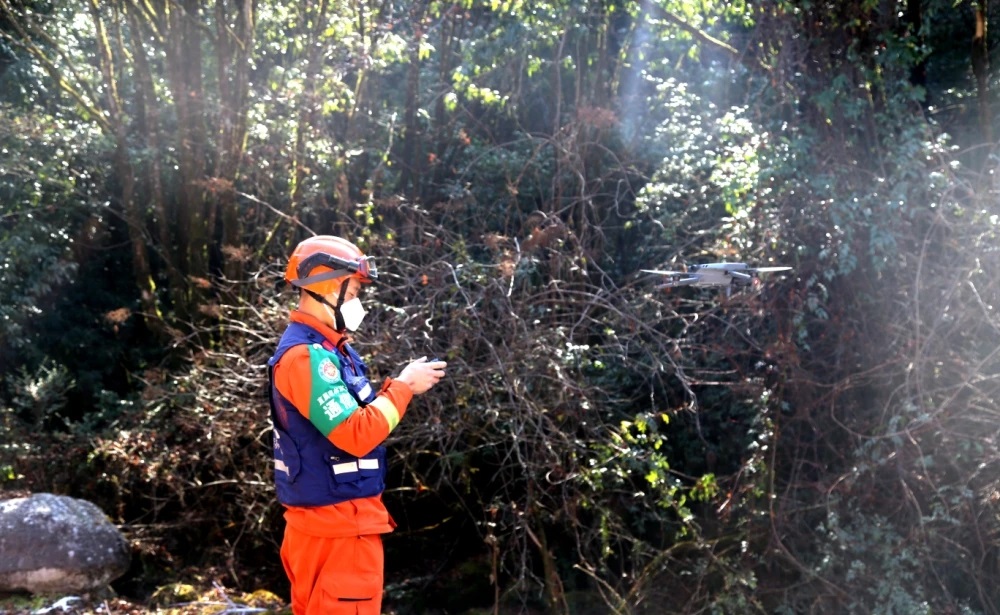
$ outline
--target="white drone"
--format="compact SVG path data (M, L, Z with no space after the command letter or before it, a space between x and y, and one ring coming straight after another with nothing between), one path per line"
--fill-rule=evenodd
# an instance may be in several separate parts
M661 275L667 278L662 287L667 288L683 286L712 287L726 287L727 297L734 288L740 289L760 284L759 274L791 270L786 266L764 267L751 267L744 263L709 263L697 265L689 265L686 271L640 270L646 273Z

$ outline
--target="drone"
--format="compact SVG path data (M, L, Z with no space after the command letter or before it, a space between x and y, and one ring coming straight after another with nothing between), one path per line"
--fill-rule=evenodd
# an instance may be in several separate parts
M661 287L668 288L683 286L712 287L725 287L728 297L734 288L739 289L760 284L759 274L791 270L786 266L762 267L752 267L744 263L708 263L691 265L687 266L687 271L641 270L643 272L666 276L667 280Z

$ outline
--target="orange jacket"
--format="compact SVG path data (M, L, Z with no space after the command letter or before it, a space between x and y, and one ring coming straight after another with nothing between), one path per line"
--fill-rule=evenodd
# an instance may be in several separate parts
M329 433L328 438L334 445L355 456L362 457L385 440L404 415L413 395L408 385L403 382L387 378L376 399L366 406L359 408ZM288 506L284 515L287 523L302 532L315 536L334 538L391 532L395 525L379 495L326 506L308 508ZM310 359L307 345L299 345L287 351L274 368L274 387L308 419L312 387ZM336 346L344 336L321 323L317 318L300 311L292 311L290 319L313 328Z

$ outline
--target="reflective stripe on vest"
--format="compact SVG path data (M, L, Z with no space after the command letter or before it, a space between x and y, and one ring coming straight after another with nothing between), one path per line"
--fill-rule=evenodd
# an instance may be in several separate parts
M361 458L354 461L333 464L332 468L335 475L339 475L358 472L363 469L371 470L375 470L379 469L379 464L378 459L371 459Z

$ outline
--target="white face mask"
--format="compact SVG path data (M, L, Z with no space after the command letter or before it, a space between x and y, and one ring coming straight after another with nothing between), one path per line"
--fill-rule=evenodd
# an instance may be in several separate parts
M361 324L367 313L359 298L353 298L343 303L339 309L343 319L346 328L351 331L356 331Z

